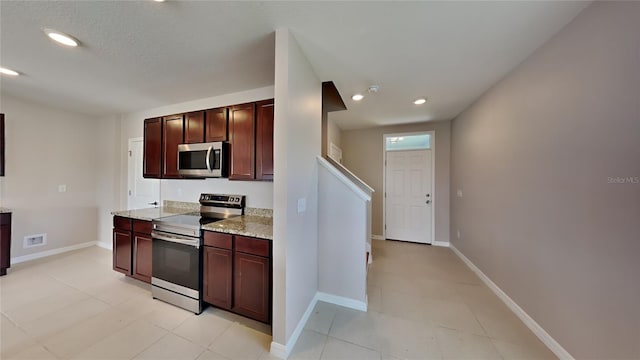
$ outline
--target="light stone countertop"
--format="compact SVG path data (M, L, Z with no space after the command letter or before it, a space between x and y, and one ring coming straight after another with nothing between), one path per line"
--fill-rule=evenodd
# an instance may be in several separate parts
M271 240L273 239L273 228L272 211L269 209L258 209L246 208L247 215L240 216L203 225L203 230L219 232ZM114 211L110 214L134 219L150 221L164 217L175 215L185 214L194 212L193 208L185 207L176 207L163 206L163 207L132 210Z
M245 236L271 240L273 240L273 224L272 217L264 216L244 215L242 216L236 217L203 225L203 230L219 232Z
M132 210L116 211L110 213L115 216L119 216L124 217L141 220L152 221L152 220L164 217L189 213L193 212L193 210L186 208L164 207L160 207L156 208L152 208Z
M12 213L12 210L7 208L4 208L0 207L0 214L11 213Z

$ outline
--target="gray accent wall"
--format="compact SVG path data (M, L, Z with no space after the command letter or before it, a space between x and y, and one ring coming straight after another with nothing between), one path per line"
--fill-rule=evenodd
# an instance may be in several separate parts
M451 242L504 291L575 358L612 359L640 359L640 2L595 2L452 122Z

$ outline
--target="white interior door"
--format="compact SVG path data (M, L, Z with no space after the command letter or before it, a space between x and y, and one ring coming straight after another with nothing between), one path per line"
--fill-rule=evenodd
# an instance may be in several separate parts
M386 207L385 211L386 227L386 238L390 239L432 244L432 208L433 204L432 183L432 150L408 150L406 151L386 151Z
M147 179L143 178L143 138L129 139L128 175L128 209L136 209L152 207L158 204L160 199L159 193L159 179Z

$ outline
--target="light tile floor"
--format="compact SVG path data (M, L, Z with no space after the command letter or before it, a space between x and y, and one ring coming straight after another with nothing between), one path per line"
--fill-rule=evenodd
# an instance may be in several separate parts
M269 326L209 307L200 317L151 298L149 285L125 277L111 269L111 252L95 247L12 266L8 276L0 277L0 359L239 359L272 359L268 352L271 339ZM321 302L316 307L291 355L292 359L548 359L556 358L455 256L449 249L387 241L374 241L374 260L369 273L369 313L364 313Z

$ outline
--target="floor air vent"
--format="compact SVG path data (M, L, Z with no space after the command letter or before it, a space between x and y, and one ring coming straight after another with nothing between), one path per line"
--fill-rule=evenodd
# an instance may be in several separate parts
M47 243L46 234L39 234L37 235L33 235L25 236L24 239L24 245L23 243L24 248L28 248L32 247L41 246L45 245Z

